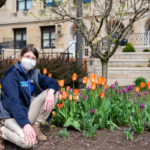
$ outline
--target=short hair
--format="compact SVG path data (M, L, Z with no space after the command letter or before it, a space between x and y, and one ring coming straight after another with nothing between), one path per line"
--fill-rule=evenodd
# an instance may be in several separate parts
M37 50L34 46L33 44L28 44L28 45L24 47L21 51L21 56L22 56L26 53L31 51L36 57L38 60L39 54Z

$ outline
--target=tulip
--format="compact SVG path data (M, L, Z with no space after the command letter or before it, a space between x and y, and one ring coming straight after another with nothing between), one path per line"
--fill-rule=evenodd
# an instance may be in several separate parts
M148 91L145 91L145 95L149 94L148 93Z
M105 92L101 92L100 94L100 98L103 99L105 94L103 93Z
M60 87L63 87L64 85L64 80L58 80L58 83Z
M72 101L72 96L71 93L68 97L69 101Z
M55 117L56 113L55 111L52 111L52 116Z
M76 81L77 77L77 74L75 73L73 73L72 77L72 81Z
M90 86L88 86L87 89L90 90Z
M87 76L85 76L82 81L83 84L87 84L87 80L88 80Z
M104 86L106 83L106 79L104 78L102 78L102 83L100 83Z
M66 89L67 93L70 89L70 86L67 86Z
M136 100L134 100L134 104L136 104Z
M95 74L91 74L90 77L90 81L93 82L95 81Z
M94 90L96 89L96 82L92 82L91 85L91 89Z
M40 73L40 69L39 68L38 73Z
M50 74L49 72L48 77L50 77L51 79L52 75L51 72Z
M141 82L140 86L141 84L141 88L143 88L147 85L146 84L145 82Z
M62 109L63 105L63 101L61 104L59 104L60 109Z
M138 97L142 96L141 95L141 92L138 92Z
M124 87L123 92L126 93L127 91L126 87L125 89Z
M116 80L115 85L118 85L118 81L117 82Z
M67 99L68 92L67 94L67 92L63 92L62 97L64 98L62 99Z
M111 84L110 88L113 89L114 88L114 84Z
M77 96L73 96L73 100L76 101L78 101L79 97Z
M109 85L106 85L105 89L106 91L109 87Z
M144 109L145 105L143 104L141 104L141 108Z
M150 82L147 82L147 89L150 90Z
M79 89L74 89L74 95L77 96L79 92Z
M129 91L133 90L133 85L129 85L128 88Z
M122 94L122 90L120 89L119 88L119 93Z
M58 99L61 101L63 99L63 95L61 94L59 94Z
M93 107L91 110L91 114L94 114L95 113L95 109Z
M140 89L137 85L135 88L136 93L137 91L138 93Z
M98 85L102 85L102 78L104 77L98 76L97 79L97 83ZM94 81L93 80L93 82L94 82Z
M83 100L87 99L86 98L86 95L83 95Z
M43 68L43 73L44 75L47 74L47 68Z

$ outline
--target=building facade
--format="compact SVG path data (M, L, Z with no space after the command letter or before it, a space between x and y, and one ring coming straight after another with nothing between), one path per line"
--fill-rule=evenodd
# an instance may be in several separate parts
M58 2L56 5L53 0L46 0L45 5L42 4L36 0L36 2L32 0L7 0L6 4L0 9L0 43L6 43L6 45L9 43L8 47L6 46L7 52L5 49L5 56L12 56L15 48L15 54L23 47L27 44L33 44L40 52L44 51L49 52L53 52L53 54L62 53L69 49L73 57L75 56L75 28L73 24L69 22L64 21L57 16L50 16L50 14L46 12L45 6L50 7L54 7L62 0L57 0ZM132 33L129 35L128 40L132 42L133 44L138 45L150 45L150 20L148 15L147 17L135 23ZM87 12L91 10L90 6L88 5L92 0L83 0L83 9ZM83 53L83 57L89 56L88 48L85 43L84 44L85 47ZM48 16L42 14L49 14ZM12 40L12 45L10 44Z

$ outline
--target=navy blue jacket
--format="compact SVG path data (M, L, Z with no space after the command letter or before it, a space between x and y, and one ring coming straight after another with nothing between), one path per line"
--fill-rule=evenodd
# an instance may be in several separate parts
M1 82L2 86L2 91L0 105L0 119L5 118L15 118L15 119L20 126L22 127L26 124L30 123L29 119L28 118L28 112L31 100L31 96L36 96L46 89L50 89L50 88L55 90L55 92L57 91L59 87L57 81L53 79L38 73L38 69L33 69L29 71L28 76L27 76L20 70L19 65L17 62L16 65L10 68L6 73ZM31 94L30 90L29 81L33 84L34 88L32 95Z

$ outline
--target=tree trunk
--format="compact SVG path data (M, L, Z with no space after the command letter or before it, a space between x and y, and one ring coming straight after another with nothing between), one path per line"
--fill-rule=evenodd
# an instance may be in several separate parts
M107 79L108 65L108 60L101 60L102 66L102 77L106 78Z
M81 33L79 29L77 27L76 36L76 54L77 62L80 68L82 65L82 58L83 44L83 38ZM80 0L76 0L77 2L77 7L78 5L77 10L77 19L78 17L77 22L79 24L83 23L82 22L81 20L82 18L82 1Z

